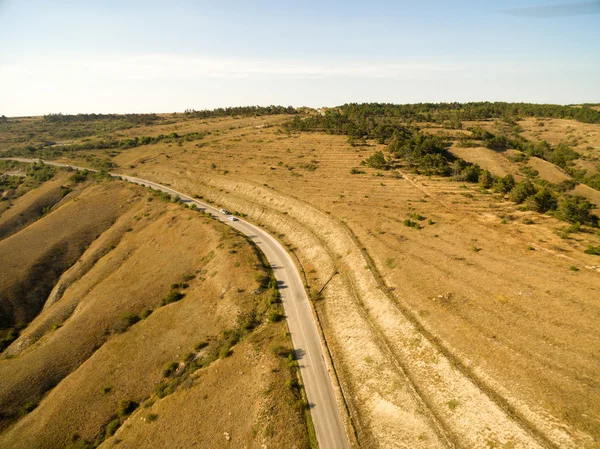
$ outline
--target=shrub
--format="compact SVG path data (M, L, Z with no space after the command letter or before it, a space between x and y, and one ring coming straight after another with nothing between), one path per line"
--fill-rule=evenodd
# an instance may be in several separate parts
M38 164L39 163L34 163L28 167L27 172L27 176L33 179L38 182L44 182L52 179L56 171L54 167L49 166L42 163Z
M11 328L5 336L1 339L0 340L0 352L4 351L9 345L19 337L19 332L18 328Z
M549 189L543 188L535 194L528 198L526 204L528 209L541 213L544 213L551 210L555 210L557 207L557 201L555 197Z
M194 349L197 351L199 351L208 346L209 343L205 341L203 341L196 344Z
M139 321L140 321L140 317L131 313L127 312L120 315L119 320L115 327L115 331L119 333L125 332L128 328Z
M363 171L358 169L359 168L353 168L350 170L350 174L364 174L367 173Z
M88 179L89 171L87 170L78 170L68 178L73 182L76 183L80 183L85 181Z
M461 159L457 159L452 166L453 175L455 180L460 181L471 182L475 183L478 182L481 169L476 165L472 165L468 163Z
M517 183L510 192L509 195L510 200L518 204L522 203L529 197L536 193L536 189L534 185L528 180Z
M365 160L366 165L372 168L378 169L389 170L389 164L384 155L382 151L378 151L372 155Z
M158 419L158 415L153 413L151 413L147 415L145 421L146 423L150 423L155 421Z
M534 178L538 176L539 176L539 171L538 171L533 168L529 166L526 165L519 168L519 171L527 177L530 178Z
M36 407L37 409L38 404L34 402L27 402L21 409L21 410L20 414L23 416L28 414L34 410Z
M267 317L270 322L277 322L281 321L284 317L283 313L280 310L277 309L269 311Z
M121 321L123 321L128 327L140 321L140 319L137 315L127 312L128 313L123 313L120 317Z
M105 432L106 438L113 436L121 425L120 418L116 418L111 421L108 424Z
M580 196L563 195L559 200L557 210L557 217L568 222L572 223L589 224L596 227L598 223L598 217L591 212L592 204L586 199Z
M406 219L403 221L403 225L407 227L411 227L417 229L421 229L421 225L420 224L409 219Z
M504 177L499 177L494 181L492 186L494 191L505 194L510 192L513 188L515 186L515 182L514 178L510 173Z
M173 290L161 301L161 305L166 305L179 301L185 297L185 294L179 291L175 290Z
M139 404L133 401L129 400L124 400L119 403L119 406L117 412L118 416L122 418L123 417L129 416L134 411L138 408Z
M480 173L479 178L479 184L483 187L487 189L493 186L494 178L492 175L488 170L485 170Z
M163 372L163 376L166 377L170 377L174 374L175 374L177 370L179 367L179 363L177 362L170 362L165 368Z
M584 253L594 255L600 255L600 245L598 246L589 245L587 249L584 250Z

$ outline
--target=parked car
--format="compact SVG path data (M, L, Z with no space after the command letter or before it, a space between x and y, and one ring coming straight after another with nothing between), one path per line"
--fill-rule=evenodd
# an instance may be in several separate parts
M228 219L231 221L238 221L238 220L237 218L233 216L229 216Z

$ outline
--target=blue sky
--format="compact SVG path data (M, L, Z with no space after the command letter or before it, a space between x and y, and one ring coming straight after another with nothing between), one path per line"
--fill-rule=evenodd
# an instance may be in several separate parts
M600 102L600 2L558 2L549 0L501 1L302 1L211 2L197 1L135 1L0 0L0 114L11 116L64 112L169 112L234 105L263 104L330 106L351 102L373 101L398 103L494 100L563 103Z

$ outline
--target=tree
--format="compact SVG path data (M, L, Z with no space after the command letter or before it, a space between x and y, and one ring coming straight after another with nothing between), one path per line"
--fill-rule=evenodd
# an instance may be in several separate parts
M382 151L378 151L365 160L365 162L370 168L389 170L389 164L384 155Z
M479 180L479 184L484 188L488 189L493 186L494 178L492 175L488 170L485 170L480 173Z
M493 189L497 192L505 194L510 192L513 188L515 186L515 182L514 178L510 173L504 177L500 177L495 180L493 184Z
M537 212L544 213L550 210L555 210L557 207L557 201L555 197L549 189L543 188L535 194L531 196L527 199L527 208Z
M598 226L598 217L591 212L593 206L588 200L580 196L564 195L558 203L557 211L557 215L559 218L572 223L589 224L593 226Z
M510 192L509 195L510 200L518 204L522 203L529 197L536 194L536 189L529 179L516 184Z

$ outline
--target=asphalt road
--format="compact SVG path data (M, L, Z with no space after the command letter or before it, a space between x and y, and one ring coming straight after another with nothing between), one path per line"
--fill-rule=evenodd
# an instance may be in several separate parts
M216 209L191 197L165 186L134 177L110 173L113 177L158 190L180 197L185 204L195 204L202 211L209 212L217 219L246 235L262 250L273 269L278 283L293 344L296 352L318 442L321 449L350 449L337 405L333 389L333 383L326 362L322 343L300 275L289 254L275 238L260 228L242 219L230 220ZM36 159L8 158L16 161L30 163L40 161ZM48 165L67 167L67 164L44 161ZM75 169L85 169L80 167L71 166Z

